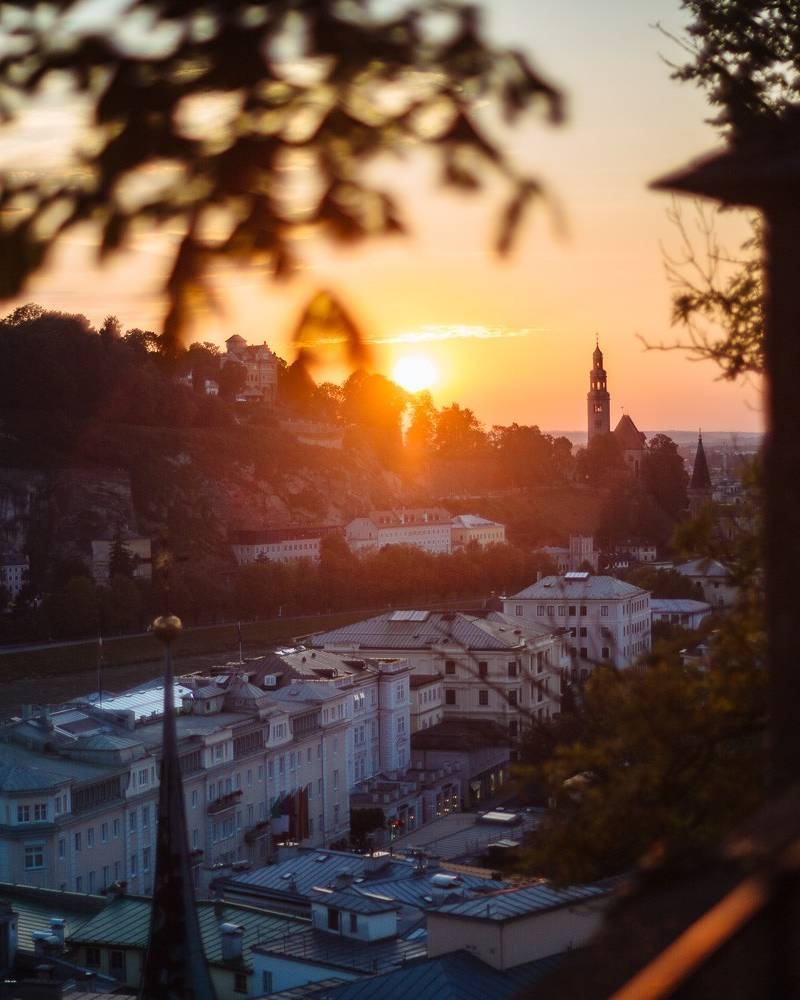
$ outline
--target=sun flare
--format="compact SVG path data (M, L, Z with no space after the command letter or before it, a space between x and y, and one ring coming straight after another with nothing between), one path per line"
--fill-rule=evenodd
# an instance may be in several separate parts
M393 368L393 380L408 392L418 392L432 387L438 379L438 369L431 359L422 355L406 355L397 360Z

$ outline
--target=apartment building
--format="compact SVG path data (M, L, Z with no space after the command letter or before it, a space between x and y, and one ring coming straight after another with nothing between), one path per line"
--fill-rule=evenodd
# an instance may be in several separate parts
M174 699L180 710L176 720L181 758L188 835L198 886L218 864L263 863L285 836L310 847L341 841L349 832L349 795L356 782L377 772L408 767L410 752L408 665L394 657L388 664L375 661L344 677L304 676L274 654L263 659L219 668L208 676L195 675L176 681ZM147 894L152 888L162 724L163 684L159 681L116 695L93 696L54 712L26 712L0 730L0 881L81 892L97 892L121 880L133 891Z
M483 548L489 545L505 543L505 526L478 516L467 514L454 516L443 507L409 508L373 511L348 523L345 528L345 537L351 549L356 552L379 549L387 545L410 545L432 553L450 553L474 543Z
M498 612L488 612L484 615L416 610L398 610L310 637L309 643L314 647L349 656L402 656L410 665L414 675L441 675L444 696L442 709L444 718L457 717L489 720L499 724L511 737L517 737L532 715L543 718L557 712L562 670L570 667L567 635L557 623L520 620ZM414 713L419 717L419 704Z
M641 588L609 576L596 575L580 571L572 571L559 576L547 576L511 597L503 599L504 612L511 620L534 622L542 626L566 630L572 666L584 679L595 664L602 662L610 663L619 668L629 667L641 656L650 650L651 630L650 593Z
M245 565L264 560L285 563L306 559L315 563L319 562L321 550L321 541L324 536L333 533L340 533L341 529L336 526L320 526L318 527L293 527L258 530L242 530L232 532L230 536L231 546L238 565Z

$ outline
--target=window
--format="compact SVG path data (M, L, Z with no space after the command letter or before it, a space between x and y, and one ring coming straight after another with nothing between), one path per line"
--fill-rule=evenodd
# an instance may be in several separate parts
M74 846L76 852L81 850L81 832L76 832L74 836Z
M580 652L580 657L583 659L588 659L588 648L584 646L585 647L581 647Z
M588 629L585 627L581 627L580 630L580 637L585 639L588 635Z
M66 846L64 837L58 837L58 856L59 860L63 860L65 857L65 846Z
M489 702L489 694L488 690L482 689L478 691L479 697L479 705L484 706L488 706Z
M17 805L17 823L26 823L30 822L30 817L31 813L29 805Z
M608 617L609 613L609 609L607 605L602 605L600 610L602 618L603 617Z
M537 691L537 702L542 702L544 699L544 695L543 688L538 686Z
M266 994L273 992L273 977L271 971L262 971L262 985L261 983L262 992Z
M191 806L193 809L198 807L198 793L196 789L191 792Z
M509 723L509 736L516 738L518 735L518 730L519 724L517 720L511 720Z
M488 663L485 661L480 661L478 664L478 672L479 676L483 678L487 677L488 673Z
M576 614L576 606L569 606L569 612L568 612L570 616L575 616Z
M82 892L82 876L76 876L75 881L75 892Z
M508 662L508 677L516 677L518 673L518 666L516 662Z
M338 790L339 778L339 772L336 768L333 772L333 788Z
M106 843L108 840L108 824L109 823L105 822L101 824L101 842Z
M333 908L329 907L327 909L327 926L329 930L339 931L339 911Z
M508 692L508 700L510 705L515 707L518 703L518 691L515 689Z
M26 844L24 848L24 866L26 870L35 870L44 868L44 843L34 843L32 844Z
M101 964L101 955L100 948L95 946L87 946L85 950L85 965L92 967L99 968Z
M518 616L522 616L523 614L523 606L518 604L516 605L515 606L515 615Z
M102 871L102 888L107 888L109 884L109 878L110 870L108 865L104 865Z
M46 822L48 818L48 806L47 801L43 803L38 803L34 804L34 821L41 822Z
M93 827L90 827L87 831L87 848L92 848L95 844L95 831Z
M199 838L199 834L196 828L192 830L192 839L191 841L192 845L192 849L195 850L198 848Z
M455 661L447 660L445 663L445 674L450 675L455 675Z
M88 887L87 891L90 893L94 893L95 890L96 874L94 870L89 872L88 879Z
M137 828L136 814L134 810L129 813L129 832L135 832Z
M112 949L109 954L109 969L112 975L116 977L124 977L126 965L125 958L125 952L119 949Z
M549 617L553 617L555 613L555 609L554 606L547 606L547 614Z
M537 617L543 617L545 613L545 606L543 605L537 605Z
M609 647L604 646L601 651L601 655L603 659L609 659Z
M137 859L135 854L130 855L129 874L131 877L135 877L137 873Z
M349 916L349 924L351 933L356 933L358 930L358 921L357 914L351 913Z
M248 992L247 974L243 972L236 972L234 975L234 992L238 993L247 994Z
M446 689L445 694L445 705L456 705L456 693L454 689Z
M148 847L144 847L142 854L142 868L144 872L150 871L150 865L151 849Z
M587 615L587 606L581 604L580 609L580 615L583 616Z

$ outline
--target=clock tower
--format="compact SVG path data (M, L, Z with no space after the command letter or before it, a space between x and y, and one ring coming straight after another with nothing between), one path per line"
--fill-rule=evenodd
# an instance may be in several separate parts
M587 395L587 405L588 417L587 426L589 443L598 435L610 433L610 396L607 389L607 374L603 366L603 354L597 342L592 358L592 368L590 372L590 389Z

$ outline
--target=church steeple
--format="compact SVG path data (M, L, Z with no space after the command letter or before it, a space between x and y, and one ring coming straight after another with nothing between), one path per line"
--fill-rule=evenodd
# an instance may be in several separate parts
M702 433L698 432L698 441L689 488L690 508L694 512L712 499L712 486L708 464L703 444Z
M587 397L587 421L588 441L590 444L594 437L610 433L610 396L607 389L607 374L603 366L603 353L599 346L599 338L596 338L596 347L592 356L592 368L589 374L590 380L590 387Z

